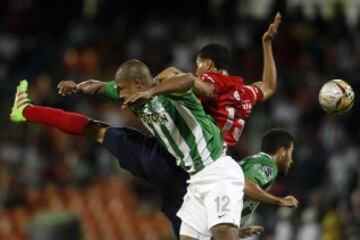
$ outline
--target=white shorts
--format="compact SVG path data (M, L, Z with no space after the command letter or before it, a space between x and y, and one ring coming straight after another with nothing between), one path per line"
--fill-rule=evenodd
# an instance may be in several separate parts
M202 234L200 233L191 226L184 222L182 222L180 229L180 235L188 236L189 237L199 240L211 240L211 236Z
M190 236L184 231L188 231L186 225L189 226L198 233L198 236L211 237L211 228L218 224L231 224L239 228L241 219L241 212L243 204L244 176L241 168L238 163L228 156L220 158L213 163L191 177L188 181L189 185L185 196L183 204L177 214L181 218L182 222L186 226L181 226L180 235Z

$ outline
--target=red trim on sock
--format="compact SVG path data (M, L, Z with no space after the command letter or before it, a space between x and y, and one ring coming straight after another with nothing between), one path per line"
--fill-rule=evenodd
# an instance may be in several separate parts
M77 113L70 112L66 112L60 109L46 107L32 106L30 105L24 109L23 114L27 121L31 122L38 123L54 127L65 133L81 136L83 133L89 119L85 116Z

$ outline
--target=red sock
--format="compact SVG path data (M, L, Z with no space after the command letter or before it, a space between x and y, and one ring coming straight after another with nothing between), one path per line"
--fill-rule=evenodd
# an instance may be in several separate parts
M81 136L83 133L89 119L85 116L80 114L70 112L66 112L60 109L45 107L33 106L29 105L31 106L26 107L23 113L24 117L30 122L38 123L54 127L65 133Z

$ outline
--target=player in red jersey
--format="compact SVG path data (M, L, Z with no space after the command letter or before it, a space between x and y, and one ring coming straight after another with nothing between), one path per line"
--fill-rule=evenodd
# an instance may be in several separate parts
M227 142L228 146L232 146L237 142L236 134L240 135L243 125L238 125L234 123L242 123L237 119L243 119L249 116L252 107L258 102L268 98L272 95L276 87L276 70L274 60L272 55L271 42L276 34L282 17L278 14L263 37L264 59L264 68L263 81L250 86L244 85L240 78L228 75L226 70L228 59L228 51L221 46L217 45L209 45L203 48L200 52L197 59L197 74L199 77L195 84L194 90L201 96L206 109L214 118L225 134L224 135ZM102 82L92 81L88 81L80 86L69 82L60 84L60 92L67 94L79 92L83 91L89 94L99 94L99 88L104 86ZM158 79L167 78L166 73L158 75ZM232 123L229 130L226 129L227 123ZM99 127L95 126L94 128L98 134ZM235 115L231 115L231 106ZM116 87L111 89L116 91ZM176 73L173 69L169 69Z
M274 20L262 37L263 54L264 62L262 80L249 85L244 84L243 78L239 76L230 75L227 70L229 63L229 52L226 47L219 44L209 44L202 48L197 55L196 62L197 67L196 74L198 78L195 82L194 90L200 98L206 112L213 117L217 124L222 129L225 141L228 147L233 147L238 141L243 129L245 123L245 119L249 117L254 106L259 102L265 101L274 94L277 83L277 72L272 50L272 41L276 35L281 21L281 14L277 13ZM181 71L173 67L169 67L157 76L160 81L175 74L181 73Z
M213 117L217 124L222 130L227 147L234 147L239 139L245 124L245 119L249 117L254 106L259 102L265 101L274 94L277 83L277 72L272 50L272 41L276 36L281 20L281 14L277 13L274 20L262 37L263 55L264 62L263 67L262 81L256 82L250 85L245 85L242 77L238 76L230 75L227 70L230 59L229 52L227 48L219 44L210 44L203 47L199 52L196 59L196 63L197 67L196 72L197 78L193 90L200 98L206 112ZM77 84L72 81L62 81L59 85L59 93L66 95L82 92L87 92L87 94L98 94L98 89L102 87L104 83L96 80L90 80ZM182 72L173 66L163 71L155 77L158 81L162 81ZM116 92L116 83L114 81L106 83L108 88Z

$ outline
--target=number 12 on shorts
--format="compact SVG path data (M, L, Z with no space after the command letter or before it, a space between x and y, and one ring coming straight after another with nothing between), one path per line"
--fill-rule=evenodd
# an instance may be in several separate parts
M216 205L217 207L217 211L219 214L222 213L226 212L230 212L230 209L228 207L230 203L230 199L229 196L223 195L225 196L219 196L215 198Z

